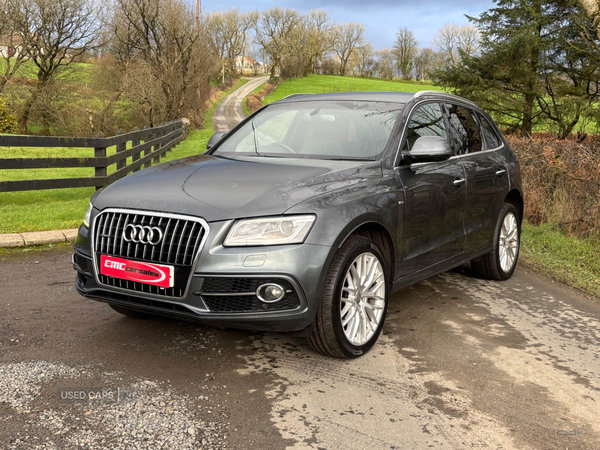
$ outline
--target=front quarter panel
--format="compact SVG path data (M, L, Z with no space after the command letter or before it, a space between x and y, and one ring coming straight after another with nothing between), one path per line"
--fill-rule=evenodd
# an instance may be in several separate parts
M402 221L402 206L404 199L404 192L397 179L391 171L386 171L385 175L374 178L366 179L359 183L329 191L324 188L325 192L309 200L303 202L289 209L285 214L317 214L317 220L306 240L306 244L330 247L330 252L326 263L323 268L322 280L337 250L352 232L362 225L372 223L383 226L388 232L393 240L395 249L399 247L400 228ZM396 259L394 266L398 268L397 254L401 253L395 250Z

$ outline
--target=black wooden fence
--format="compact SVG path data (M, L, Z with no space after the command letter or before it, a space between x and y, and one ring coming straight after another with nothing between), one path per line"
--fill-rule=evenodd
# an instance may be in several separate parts
M159 163L161 158L185 137L185 129L181 119L159 126L110 137L98 135L92 138L52 137L28 136L14 136L8 135L0 136L0 147L60 147L93 149L94 156L79 158L72 157L42 158L0 158L0 169L30 169L53 168L95 167L95 177L6 181L0 181L0 192L70 188L83 187L94 187L98 189L144 167L150 167L152 162ZM116 146L116 153L107 157L107 148ZM117 164L115 171L108 176L107 167ZM132 157L132 162L127 164L128 157ZM131 140L131 148L126 147Z

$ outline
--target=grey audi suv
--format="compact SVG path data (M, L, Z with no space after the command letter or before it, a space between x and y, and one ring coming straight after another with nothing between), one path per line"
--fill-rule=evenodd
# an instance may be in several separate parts
M502 281L512 276L518 260L523 201L518 161L491 118L471 101L444 93L424 91L417 93L362 92L291 96L262 108L230 131L212 136L206 153L161 164L127 176L93 195L75 245L76 290L82 295L108 304L117 312L137 318L169 316L220 326L293 333L306 337L315 350L337 358L355 358L372 348L382 329L391 295L407 286L470 261L475 276Z

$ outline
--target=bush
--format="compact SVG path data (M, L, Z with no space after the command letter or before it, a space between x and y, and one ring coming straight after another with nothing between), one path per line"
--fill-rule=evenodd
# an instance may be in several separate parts
M0 133L7 134L18 134L18 125L16 116L10 112L7 102L4 99L0 98Z
M596 138L589 138L582 142L571 140L558 140L548 136L541 135L530 138L520 138L512 136L506 136L507 141L519 158L525 198L525 218L532 224L552 223L568 234L580 237L600 236L600 141Z

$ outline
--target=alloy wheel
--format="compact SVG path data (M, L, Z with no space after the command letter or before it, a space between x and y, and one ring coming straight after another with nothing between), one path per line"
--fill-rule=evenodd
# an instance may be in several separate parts
M385 295L385 274L381 262L373 253L365 252L356 257L350 266L345 276L341 293L340 312L340 317L342 328L346 337L350 343L356 346L361 346L365 344L376 334L384 313L386 300Z
M506 273L511 271L516 261L519 249L519 240L518 225L516 217L512 212L508 212L504 217L499 237L499 259L502 270Z

